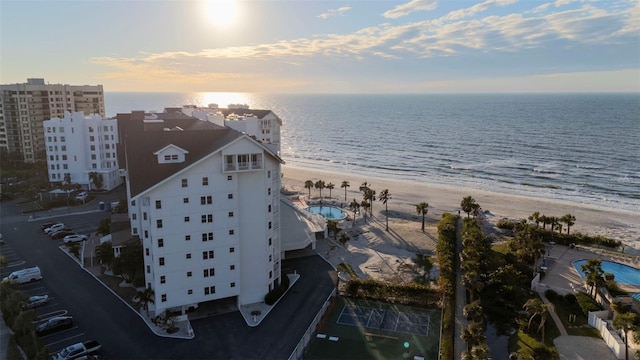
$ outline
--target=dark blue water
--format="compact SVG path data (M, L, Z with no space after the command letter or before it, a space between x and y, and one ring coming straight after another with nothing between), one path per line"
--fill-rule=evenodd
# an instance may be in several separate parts
M224 107L229 103L246 103L255 109L271 109L283 120L282 137L282 156L289 165L428 182L575 202L635 211L640 208L640 97L636 94L527 94L429 95L273 95L230 93L203 93L181 94L155 93L105 93L107 115L139 109L149 110L186 104L205 105L214 101Z

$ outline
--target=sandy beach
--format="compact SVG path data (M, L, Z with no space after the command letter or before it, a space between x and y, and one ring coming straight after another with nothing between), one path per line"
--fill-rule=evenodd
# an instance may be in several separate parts
M570 212L577 220L570 230L593 235L601 235L620 241L631 247L640 248L640 214L628 211L600 208L593 206L519 196L439 185L373 177L303 168L286 165L282 167L283 178L282 185L288 190L298 192L306 198L310 192L303 187L306 180L322 180L335 185L330 197L337 201L345 201L345 189L340 187L343 181L351 183L347 190L347 201L354 199L361 201L362 197L359 187L365 180L378 195L382 189L388 189L392 199L388 202L390 232L385 231L384 204L377 200L373 205L374 219L365 225L359 219L358 226L348 231L352 236L345 250L338 246L321 249L329 261L336 264L345 260L368 276L385 279L398 278L409 279L412 275L408 269L416 253L433 254L437 237L436 226L443 212L457 212L463 197L471 195L487 214L486 218L491 225L502 218L525 219L535 211L548 216L561 216ZM417 214L415 205L421 202L429 203L425 232L421 231L421 216ZM311 199L319 199L318 189L313 188L311 192ZM329 197L329 189L323 189L322 194L325 199Z

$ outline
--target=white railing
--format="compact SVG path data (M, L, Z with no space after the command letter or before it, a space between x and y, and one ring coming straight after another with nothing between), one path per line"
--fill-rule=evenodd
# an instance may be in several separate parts
M309 343L313 335L316 331L317 327L321 320L336 294L336 289L335 287L331 293L325 301L322 307L315 317L306 331L288 359L291 360L297 360L302 358L305 349Z

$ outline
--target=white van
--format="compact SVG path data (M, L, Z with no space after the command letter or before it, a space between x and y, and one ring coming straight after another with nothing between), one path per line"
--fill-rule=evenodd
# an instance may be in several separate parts
M8 282L14 284L20 284L42 279L40 268L37 265L36 267L19 270L13 272L3 279L3 282Z
M88 193L83 191L76 195L75 199L78 201L83 201L88 197Z

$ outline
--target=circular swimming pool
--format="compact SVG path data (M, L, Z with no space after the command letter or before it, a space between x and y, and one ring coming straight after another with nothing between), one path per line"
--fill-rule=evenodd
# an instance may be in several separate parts
M331 206L311 206L305 209L314 214L318 214L322 216L328 220L341 220L347 217L345 212L338 208Z
M609 273L614 274L615 278L614 278L617 283L624 284L640 286L640 270L627 265L621 264L616 262L606 261L601 261L601 266L604 273ZM580 268L588 261L586 260L573 261L573 265L583 279L586 279L585 275Z

